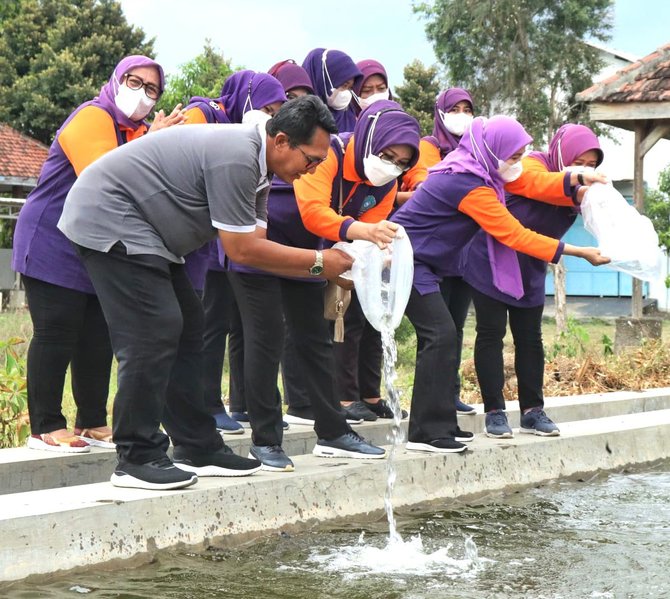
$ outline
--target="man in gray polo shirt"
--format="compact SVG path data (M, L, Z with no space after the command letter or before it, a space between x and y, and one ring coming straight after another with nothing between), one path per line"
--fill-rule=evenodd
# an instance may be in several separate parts
M226 447L203 403L201 364L203 316L201 303L187 279L182 257L218 235L231 260L287 276L316 276L334 278L351 267L351 258L337 250L315 251L284 246L265 239L266 200L272 172L289 183L312 170L327 157L330 135L337 129L329 111L319 99L312 96L287 102L267 125L267 132L252 125L205 125L173 128L147 136L112 151L84 170L67 197L58 227L77 247L102 305L118 365L118 389L114 404L113 423L119 463L110 481L117 486L157 489L180 488L194 483L201 476L238 476L258 471L261 462L236 456ZM173 442L176 467L167 456L168 437L158 430L161 422Z

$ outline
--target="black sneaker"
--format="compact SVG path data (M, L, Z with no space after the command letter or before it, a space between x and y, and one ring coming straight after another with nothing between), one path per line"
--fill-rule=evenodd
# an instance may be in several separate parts
M378 402L374 403L363 400L363 402L367 409L376 414L378 418L387 419L393 419L394 415L392 410L388 403L385 400L381 399ZM408 416L408 412L402 408L401 413L401 419L406 419Z
M406 445L406 449L411 451L440 453L456 453L465 451L467 448L464 444L452 438L443 438L425 442L414 442L408 441Z
M184 488L196 483L198 479L196 475L176 467L169 458L167 456L142 464L136 464L120 460L110 479L111 484L117 487L157 490L164 490Z
M314 426L315 422L314 414L310 405L306 407L289 407L283 420L287 423L292 424Z
M474 438L474 433L468 431L464 431L457 426L454 437L456 441L463 443L464 442L471 442Z
M334 439L329 440L323 439L318 439L312 453L316 456L321 457L340 457L360 459L383 459L387 452L382 448L373 445L369 443L362 437L353 431L350 431Z
M248 456L261 462L263 470L281 472L290 472L294 471L294 465L290 458L285 453L280 445L268 446L257 446L252 443Z
M377 420L378 416L368 408L366 402L360 401L355 401L348 405L342 404L342 409L344 412L348 423L354 424L358 424L364 421L372 422Z
M260 470L262 465L258 460L244 458L233 453L231 449L225 445L220 450L208 452L201 452L195 449L183 446L175 446L173 456L175 465L181 469L205 477L234 477L250 475Z

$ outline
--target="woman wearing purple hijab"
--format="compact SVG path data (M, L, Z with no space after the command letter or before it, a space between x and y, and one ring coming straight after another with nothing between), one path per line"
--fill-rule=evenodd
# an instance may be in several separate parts
M349 132L353 131L356 120L355 114L349 109L353 97L352 90L362 79L363 75L351 58L343 52L331 49L317 48L308 53L302 65L313 84L315 93L323 102L327 104L333 115L340 132Z
M457 147L465 130L473 119L474 104L469 92L461 88L448 88L440 93L435 103L434 114L434 126L432 135L422 138L420 146L420 158L416 166L403 177L402 191L397 195L396 204L401 205L410 198L414 190L424 181L428 174L428 170L443 159ZM458 414L475 415L476 411L473 406L463 403L460 398L460 368L464 327L471 301L471 289L462 278L460 269L455 269L451 276L445 276L440 285L441 292L454 321L457 337L456 384L454 390L454 399Z
M503 116L496 116L489 119L475 118L456 149L435 166L411 199L393 215L392 221L402 225L409 236L414 250L414 282L406 313L417 333L417 356L411 406L407 448L411 450L442 453L462 452L474 435L458 427L454 401L456 350L456 333L452 317L440 293L440 281L452 272L462 250L480 229L485 229L494 286L505 293L519 297L523 294L523 284L515 249L545 261L557 262L562 254L583 257L596 266L609 262L596 248L585 248L569 245L526 228L513 217L505 206L505 188L526 189L525 195L552 203L569 206L586 191L576 187L577 178L566 180L562 174L546 175L545 180L531 173L523 174L520 161L526 145L533 140L516 120ZM604 180L603 176L583 174L584 184Z
M281 83L286 95L287 101L297 97L309 94L314 94L312 82L304 68L299 65L292 59L288 59L275 64L269 69L268 73L274 77Z
M357 117L363 109L364 110L376 101L385 100L392 100L387 73L383 65L379 62L373 59L367 59L355 63L363 75L363 77L355 83L353 88L354 96L354 102L351 106Z
M91 282L72 245L56 227L68 192L83 169L105 153L148 132L180 122L184 119L179 106L168 116L158 112L151 128L145 120L163 91L164 77L161 66L145 56L129 56L120 61L97 97L77 107L57 132L35 188L28 197L18 219L14 236L13 269L22 275L34 331L27 357L28 403L32 433L27 442L28 447L59 452L88 452L90 444L113 448L111 429L107 425L107 402L112 354L106 324ZM77 413L74 433L70 431L60 408L67 366L71 366L73 392Z
M498 438L511 438L513 434L505 415L503 352L503 339L506 333L508 316L515 347L515 368L518 384L518 395L521 423L520 431L543 436L560 435L559 428L545 415L543 394L544 354L541 325L545 299L545 283L547 262L524 254L517 254L523 285L523 295L517 298L500 291L493 283L492 273L485 232L479 231L463 253L463 276L472 287L477 320L477 334L474 354L476 370L486 413L486 435ZM596 168L604 158L597 136L585 125L567 124L562 126L552 138L548 152L533 152L522 160L524 171L536 173L562 173L566 180L574 175L566 169ZM579 206L558 206L536 201L520 195L509 195L506 199L506 207L523 225L543 234L560 239L572 225L579 211Z
M218 428L228 434L240 434L244 432L242 426L228 415L221 399L221 383L227 339L229 348L231 404L235 407L244 406L242 331L237 308L224 263L225 257L218 241L214 241L186 257L187 271L195 289L201 291L205 315L203 359L203 375L205 394L205 404L216 420ZM268 74L249 70L241 70L226 79L219 98L192 97L185 111L188 124L263 123L277 111L286 100L284 89L277 79Z

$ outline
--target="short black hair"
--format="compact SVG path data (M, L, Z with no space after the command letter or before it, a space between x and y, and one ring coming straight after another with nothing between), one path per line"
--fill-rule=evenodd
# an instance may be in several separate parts
M272 137L281 132L285 133L293 146L310 143L318 126L329 133L334 134L338 133L337 125L329 109L317 96L307 95L285 102L273 117L266 123L266 132Z

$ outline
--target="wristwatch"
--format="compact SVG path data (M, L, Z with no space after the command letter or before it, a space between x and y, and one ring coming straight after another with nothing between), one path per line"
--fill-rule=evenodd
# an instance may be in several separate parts
M309 273L314 276L318 276L322 274L324 270L323 261L323 252L318 250L314 252L316 255L314 264L309 268Z

